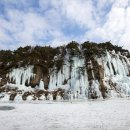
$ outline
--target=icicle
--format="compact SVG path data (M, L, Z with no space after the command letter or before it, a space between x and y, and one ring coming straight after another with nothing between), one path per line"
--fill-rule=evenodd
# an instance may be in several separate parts
M15 69L14 69L6 76L9 77L10 81L16 82L14 83L17 85L21 85L25 86L26 81L27 81L29 85L30 81L31 80L29 79L34 78L33 70L33 66L29 66L25 68L23 68L23 67Z
M44 84L43 80L40 80L39 87L39 89L44 89Z
M109 52L107 51L106 51L108 63L110 68L110 75L113 75L114 74L113 71L111 63L111 57Z
M78 56L74 56L70 58L69 55L70 54L67 54L64 61L64 65L62 66L62 70L60 70L59 69L58 74L54 68L54 70L50 75L49 90L58 89L56 88L61 88L71 90L71 92L76 93L78 92L76 91L78 91L81 97L86 97L86 91L88 87L88 80L87 73L85 67L85 59L83 58L79 58ZM70 63L70 61L71 60L74 62Z

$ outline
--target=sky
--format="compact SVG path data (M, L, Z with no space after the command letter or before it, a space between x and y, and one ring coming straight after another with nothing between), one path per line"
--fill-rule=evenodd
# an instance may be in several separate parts
M65 44L73 40L81 43L85 41L90 41L100 43L100 42L111 41L113 44L118 45L130 50L130 0L0 0L0 49L9 49L13 50L21 46L33 45L31 46L39 45L43 46L46 45L57 46Z

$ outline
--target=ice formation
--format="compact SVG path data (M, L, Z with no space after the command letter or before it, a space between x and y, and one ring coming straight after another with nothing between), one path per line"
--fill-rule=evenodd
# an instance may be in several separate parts
M129 74L130 69L129 66L130 68L130 63L127 57L120 54L121 53L117 54L114 51L110 53L110 52L106 51L107 55L108 56L104 57L104 61L103 64L105 73L104 80L106 80L106 82L104 82L108 89L112 89L112 87L113 86L114 88L114 90L113 90L109 92L112 93L113 93L115 92L113 92L115 89L116 92L115 93L117 93L119 94L118 95L122 96L126 95L130 95L130 77L128 76ZM110 83L107 83L111 81L112 83L112 84L113 85L111 86L110 87ZM113 98L116 94L113 95L111 94L111 95Z
M39 89L44 89L44 83L41 79L40 81L39 85Z
M88 75L85 66L85 59L82 55L82 58L78 56L74 56L70 58L69 54L67 54L65 58L64 64L62 68L57 73L57 71L54 66L52 73L50 74L50 78L49 89L51 90L59 88L65 88L68 90L69 98L70 99L88 98L89 96L89 94L97 94L95 95L99 98L102 98L99 81L95 79L95 76L93 70L92 71L92 75L94 80L90 81L93 83L90 85L89 86ZM101 58L96 58L97 61L99 65L103 66L104 72L104 76L103 83L106 87L108 92L108 96L113 97L121 96L121 97L130 95L130 77L128 76L130 71L130 63L129 59L125 56L121 55L120 53L116 54L115 51L106 51L106 56L102 56ZM92 63L90 60L90 64L91 68L93 68ZM71 59L71 63L70 61ZM111 83L112 81L112 85Z
M74 96L77 92L78 93L83 96L81 97L86 97L86 92L88 88L88 80L87 73L85 67L85 59L83 58L75 57L71 58L72 63L69 62L69 56L67 55L65 59L65 63L62 68L58 73L56 69L53 69L55 70L51 73L49 87L50 90L58 88L65 88L69 90Z
M7 77L9 77L10 81L15 82L16 85L24 85L24 87L27 81L28 85L30 83L30 79L33 78L35 78L35 74L33 72L33 66L29 66L25 68L22 68L24 67L13 69L8 75L7 73Z
M90 59L90 67L92 70L92 74L93 80L91 80L91 85L88 79L89 75L88 76L87 70L84 53L80 56L78 55L70 56L70 55L68 51L64 58L64 63L60 70L57 70L56 66L55 66L49 70L49 79L48 90L51 91L56 90L59 88L65 89L66 98L71 100L84 99L91 98L94 94L98 98L102 98L102 95L100 83L102 81L107 90L107 96L114 97L122 97L129 96L130 94L130 76L129 78L130 70L130 63L129 59L125 56L120 54L121 53L115 53L115 51L106 51L106 55L103 56L99 58L95 57L96 62L97 61L98 65L102 66L102 67L104 71L102 72L104 76L103 77L100 81L96 79L95 78L95 74L94 74L92 61ZM26 87L26 83L29 84L32 78L34 80L36 75L33 72L33 66L28 66L24 68L23 67L14 69L8 74L7 75L12 83L7 83L7 85L9 85L13 87L19 87L19 89L23 89L25 92L30 91L34 91L34 89L30 87ZM53 100L53 96L50 92L47 97L43 94L39 99L40 100L44 100L47 98L49 100ZM38 84L36 88L44 90L44 84L45 82L42 78L39 82L39 86ZM57 95L56 100L61 100L64 98L60 96L62 95ZM32 95L28 96L27 100L33 100L33 99ZM21 100L21 98L17 95L15 100ZM10 98L6 94L5 99Z
M26 87L26 83L29 84L31 79L34 79L35 78L35 74L33 72L33 66L27 66L29 67L24 67L26 68L22 67L13 69L10 73L5 76L10 78L8 79L12 82L13 82L13 84L11 83L7 83L7 85L19 87L21 89L25 89L25 90L29 88Z

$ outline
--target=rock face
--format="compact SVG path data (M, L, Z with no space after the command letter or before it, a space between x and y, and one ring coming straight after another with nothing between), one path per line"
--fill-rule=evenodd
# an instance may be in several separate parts
M41 62L38 59L38 63L34 64L26 64L23 66L15 67L11 67L5 77L0 79L0 94L2 95L0 99L4 100L5 99L9 96L8 100L15 100L19 95L21 100L61 100L68 99L72 100L83 99L95 99L99 98L118 97L125 97L130 95L130 62L128 56L129 52L121 52L110 49L102 49L102 51L96 51L102 48L98 45L94 45L94 46L87 44L80 45L76 43L71 43L64 47L58 48L59 52L49 61L49 59ZM11 88L17 88L12 90ZM42 58L39 59L42 60ZM43 58L44 60L44 55Z

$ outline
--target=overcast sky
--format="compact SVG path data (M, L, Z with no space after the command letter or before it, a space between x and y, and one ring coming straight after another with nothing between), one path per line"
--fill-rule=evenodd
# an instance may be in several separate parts
M75 40L81 42L91 40L89 41L99 42L110 41L115 44L122 46L130 50L130 0L0 0L0 49L15 49L20 46L33 45L49 45L56 46L67 43L70 41Z

